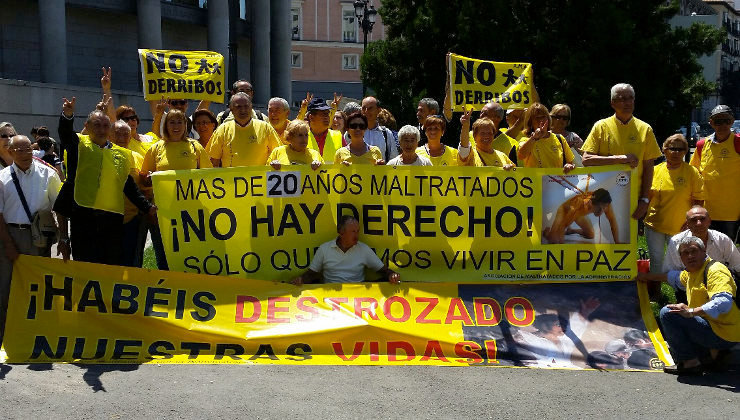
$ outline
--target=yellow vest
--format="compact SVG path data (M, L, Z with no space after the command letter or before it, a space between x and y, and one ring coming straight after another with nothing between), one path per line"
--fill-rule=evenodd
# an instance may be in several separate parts
M333 162L337 150L341 148L343 143L342 140L342 135L340 131L329 129L326 138L322 156L325 162ZM308 148L321 152L317 142L312 132L309 130Z
M124 215L124 198L123 189L130 172L132 159L130 151L113 144L111 148L101 148L86 136L80 136L78 147L78 162L76 174L74 198L77 204L84 207L107 211Z

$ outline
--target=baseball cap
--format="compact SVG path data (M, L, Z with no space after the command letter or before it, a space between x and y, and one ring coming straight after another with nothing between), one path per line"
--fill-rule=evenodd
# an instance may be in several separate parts
M323 98L318 97L314 97L309 104L307 108L307 112L318 111L329 110L330 108L329 106Z
M718 105L714 108L713 108L710 114L710 119L720 114L729 114L730 116L734 116L730 107L726 105Z

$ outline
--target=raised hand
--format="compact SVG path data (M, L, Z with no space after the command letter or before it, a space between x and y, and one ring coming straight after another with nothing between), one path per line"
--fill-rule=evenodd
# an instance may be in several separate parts
M312 101L313 97L313 95L309 92L306 93L306 97L301 103L301 108L303 109L307 108L308 104Z
M331 104L331 107L335 109L337 109L341 100L343 96L341 93L338 96L336 92L334 94L334 99Z
M155 117L163 115L167 109L169 105L169 98L165 98L163 95L161 99L157 104L156 102L155 111Z
M62 111L65 117L69 118L73 116L74 114L75 105L76 101L76 97L73 97L70 102L66 97L62 99L64 100L63 104L63 109Z
M472 106L470 109L466 109L460 118L460 124L464 126L470 124L471 119L473 110Z
M111 88L111 67L106 68L102 66L102 76L100 80L102 89L104 93L109 93Z

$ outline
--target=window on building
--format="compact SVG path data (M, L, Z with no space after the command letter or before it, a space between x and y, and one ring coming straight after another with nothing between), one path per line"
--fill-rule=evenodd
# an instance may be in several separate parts
M302 8L298 7L291 8L292 32L292 40L299 40L302 38L301 17L301 9Z
M358 70L358 62L359 58L358 54L342 54L342 70Z
M343 42L356 42L357 40L358 27L354 10L354 7L350 5L351 6L343 6L342 13L342 38Z
M291 52L291 67L294 68L302 68L302 52Z

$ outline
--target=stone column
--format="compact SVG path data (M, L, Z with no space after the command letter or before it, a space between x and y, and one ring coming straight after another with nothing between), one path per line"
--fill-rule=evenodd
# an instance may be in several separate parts
M291 0L273 0L271 4L271 40L270 38L271 52L270 62L271 68L271 79L272 95L281 97L286 99L288 103L292 103L291 98L292 87L291 84L291 62L290 58L292 41L291 8Z
M159 0L137 0L137 9L138 47L150 49L162 49L161 8Z
M254 100L255 105L266 106L271 96L270 68L270 51L271 47L270 40L270 0L251 0L252 8L252 20L251 25L252 29L251 50L252 84L255 91Z
M41 66L41 77L43 82L64 84L68 83L66 27L65 0L38 0L40 22L39 27L40 32L41 58L40 62Z
M228 0L209 0L207 4L208 20L208 50L220 53L224 58L224 67L222 71L224 74L224 80L228 81L229 79L226 73L228 65L228 51L229 19L229 7Z

